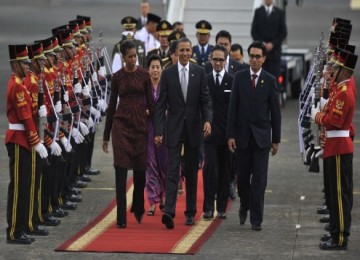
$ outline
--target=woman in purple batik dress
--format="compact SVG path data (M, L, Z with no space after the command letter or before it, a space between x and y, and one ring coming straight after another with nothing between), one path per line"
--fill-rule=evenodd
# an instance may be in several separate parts
M148 162L146 174L146 190L150 207L147 213L148 216L154 216L156 208L156 204L160 203L160 209L162 209L164 204L165 188L165 181L167 169L167 153L166 144L163 144L157 147L154 142L149 141L154 138L153 131L153 125L151 120L149 117L148 129L149 128L148 156ZM154 101L155 103L159 96L160 90L159 83L162 70L162 61L159 55L151 55L148 59L147 65L149 69L150 76L152 84L152 90Z

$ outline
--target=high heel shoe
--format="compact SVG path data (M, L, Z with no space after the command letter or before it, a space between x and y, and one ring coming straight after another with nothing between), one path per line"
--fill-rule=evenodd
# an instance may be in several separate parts
M148 210L147 215L148 216L154 216L155 214L156 209L156 205L152 205L150 209Z
M136 219L139 224L141 223L142 219L144 214L138 215L134 214Z

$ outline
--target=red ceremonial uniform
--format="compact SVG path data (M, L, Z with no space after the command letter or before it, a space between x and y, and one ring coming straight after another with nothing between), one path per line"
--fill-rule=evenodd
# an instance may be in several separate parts
M317 123L325 126L326 132L331 131L345 130L350 131L353 116L355 107L355 99L353 90L355 87L350 80L345 80L345 81L338 83L335 91L333 92L334 94L330 102L324 112L317 113L315 119ZM325 158L336 155L353 153L354 148L353 143L351 139L350 134L346 137L340 137L326 138L324 149L323 159Z
M30 151L32 147L41 142L37 133L37 129L32 116L32 103L29 91L28 91L23 82L19 77L12 73L8 84L7 95L7 114L8 120L10 124L24 124L24 130L20 130L8 129L6 133L5 140L5 144L12 143L18 144Z

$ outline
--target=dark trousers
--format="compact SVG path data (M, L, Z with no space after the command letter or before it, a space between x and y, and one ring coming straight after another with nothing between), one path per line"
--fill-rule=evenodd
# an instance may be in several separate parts
M181 152L182 142L184 145L184 163L185 169L184 173L186 189L186 209L184 213L187 216L196 216L196 203L198 171L199 147L192 147L189 142L186 133L186 127L184 123L184 128L182 137L178 144L174 147L168 147L168 169L166 179L166 195L164 212L169 214L175 218L175 213L178 190L179 180L179 172Z
M93 152L94 148L95 136L95 132L92 132L92 129L90 129L89 137L89 141L86 145L86 165L87 167L91 167L92 161Z
M250 210L250 221L252 225L259 225L263 222L264 200L264 196L267 183L267 178L269 154L269 148L260 148L257 144L253 136L251 135L247 149L237 149L235 157L238 173L237 180L238 190L238 194L240 198L241 208L244 210Z
M343 155L338 155L329 157L324 159L325 163L328 168L329 189L330 221L330 233L334 242L338 243L340 246L347 242L347 240L350 234L351 220L351 213L353 202L353 166L352 164L353 154L345 154Z
M117 207L117 224L127 224L126 213L127 204L126 197L126 191L127 173L128 169L119 166L115 166L116 195ZM144 194L145 182L146 178L144 170L133 170L133 180L134 184L133 197L133 201L131 211L137 216L143 215L145 211L144 204Z
M216 195L217 211L220 212L225 212L227 206L229 187L230 161L231 156L229 151L227 145L217 145L212 143L204 142L204 148L205 156L203 172L204 196L203 211L214 211L214 201Z
M329 178L328 173L329 175L329 170L327 164L326 165L325 160L323 160L323 175L324 187L325 203L328 209L330 208L329 201Z
M8 226L6 231L7 233L7 238L13 240L20 237L25 230L29 211L29 195L31 175L31 152L18 144L8 143L6 146L8 151L10 180L8 187L7 206L7 220Z

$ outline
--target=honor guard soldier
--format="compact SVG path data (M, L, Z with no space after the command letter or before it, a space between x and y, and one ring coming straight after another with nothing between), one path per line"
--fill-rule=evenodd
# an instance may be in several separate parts
M145 67L146 65L146 61L145 46L143 42L134 38L134 37L136 30L137 19L134 19L136 18L130 16L126 16L121 20L121 24L123 25L124 30L122 34L122 39L114 46L112 54L112 72L114 73L119 70L123 67L123 64L120 49L121 43L126 40L133 40L136 46L137 58L137 64L141 67Z
M196 23L195 27L197 31L196 36L198 41L197 45L193 46L193 57L197 62L197 64L201 66L205 66L205 64L208 60L211 50L213 46L209 44L210 35L211 29L212 31L212 26L208 21L204 20L200 20L200 21Z
M160 47L160 43L155 37L157 25L160 23L161 19L160 17L154 14L150 13L148 13L147 20L147 24L141 30L137 31L135 35L135 39L142 41L144 43L145 47L146 54L151 50L155 48L159 48Z
M329 191L330 229L330 235L327 240L322 237L319 247L324 250L346 250L350 233L351 221L351 213L353 197L353 168L352 164L354 147L350 135L350 130L353 118L355 107L354 86L350 86L352 77L356 64L358 56L346 51L340 50L334 66L334 80L337 84L332 100L329 101L327 112L320 112L318 107L312 107L311 114L312 119L320 125L325 127L325 138L323 154L324 163L327 170L329 185Z
M158 55L163 59L167 57L169 49L169 44L168 37L172 32L172 26L168 21L164 20L162 20L158 25L156 29L158 33L160 42L160 47L149 51L147 54L147 58L154 54Z
M29 195L31 179L31 169L35 166L32 160L32 154L37 152L41 158L46 158L48 155L45 145L41 144L32 112L32 103L30 95L22 79L25 76L31 62L28 55L28 50L26 45L9 45L9 50L10 62L12 73L8 84L7 93L7 102L6 106L9 128L6 133L5 140L9 158L9 164L10 182L8 187L7 210L7 221L8 225L6 230L7 238L7 243L22 244L30 244L35 241L34 237L26 234L26 229L29 211Z

